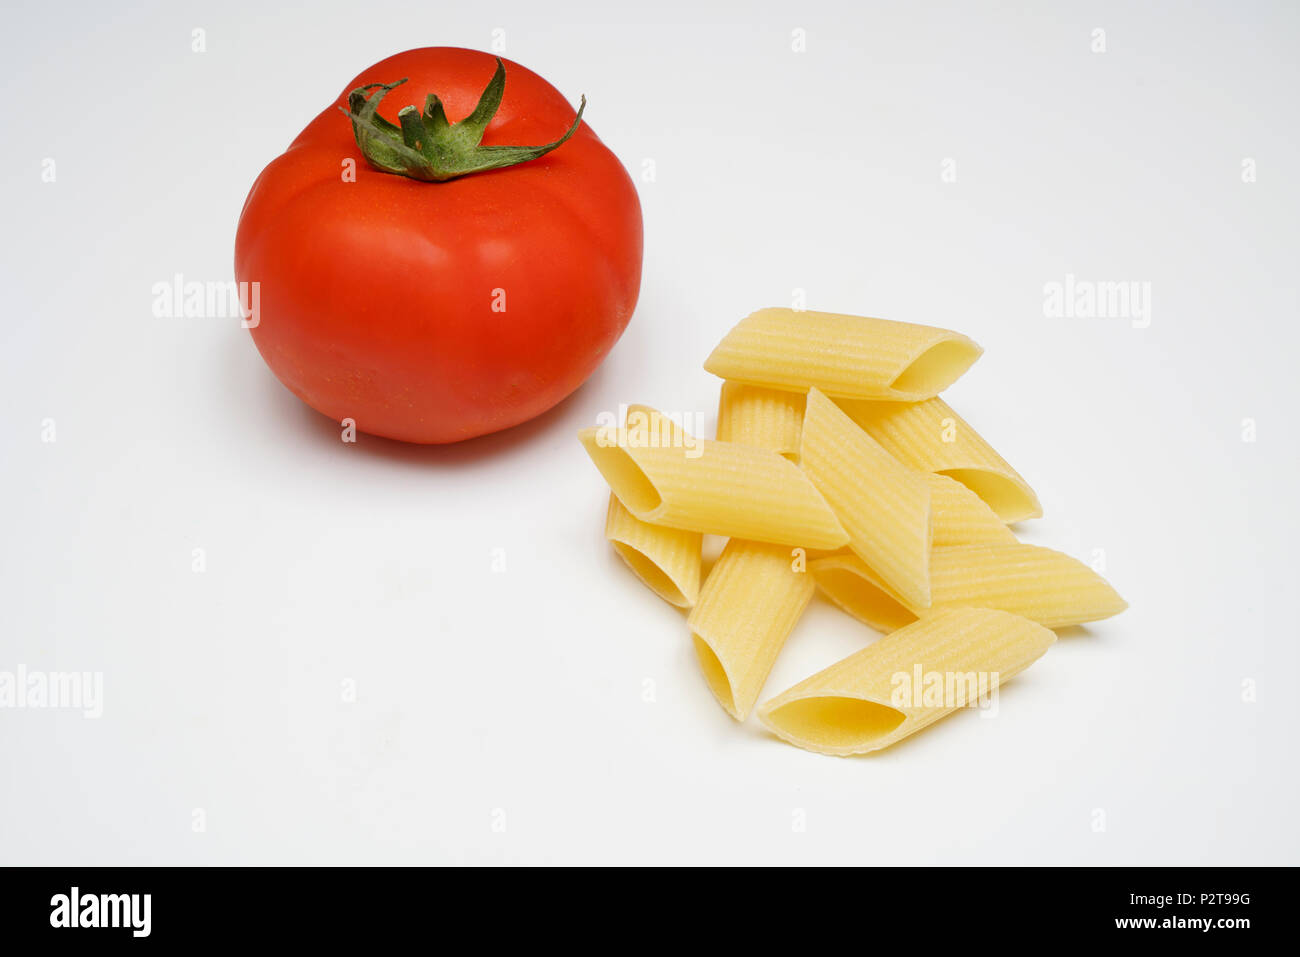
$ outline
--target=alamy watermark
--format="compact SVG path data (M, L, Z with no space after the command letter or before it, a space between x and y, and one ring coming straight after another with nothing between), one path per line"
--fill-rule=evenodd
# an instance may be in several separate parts
M999 672L951 672L926 671L921 664L915 664L911 672L903 671L895 672L891 677L891 706L898 709L913 708L939 708L952 709L974 706L981 712L981 716L996 716L998 711L997 692L999 681Z
M637 408L630 409L626 404L621 404L616 412L602 412L597 415L596 444L601 447L660 448L684 448L686 458L698 458L704 451L694 433L702 430L704 414L691 412L673 413L656 413ZM626 423L620 428L619 422Z
M0 670L0 711L25 709L80 710L86 718L99 719L103 712L103 672L73 672L29 670L25 664L19 664L15 671Z
M223 319L240 318L242 328L256 328L260 322L260 281L188 281L178 272L171 281L155 282L152 287L152 314L157 318L204 318Z
M50 900L51 911L49 921L51 928L112 928L129 929L133 937L142 938L149 937L151 932L151 893L109 894L83 893L79 887L72 886L68 894L56 894Z
M1151 283L1142 281L1097 281L1077 279L1074 274L1067 274L1064 281L1050 281L1043 286L1044 299L1043 310L1046 318L1129 319L1133 328L1144 329L1151 325Z

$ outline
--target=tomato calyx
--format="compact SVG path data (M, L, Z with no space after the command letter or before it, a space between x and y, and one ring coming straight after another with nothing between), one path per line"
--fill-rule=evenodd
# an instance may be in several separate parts
M427 182L442 182L469 174L507 167L537 159L566 142L577 131L586 104L585 95L570 129L556 141L538 146L480 146L485 129L501 105L505 82L505 67L498 57L495 71L472 113L457 123L449 123L442 102L436 94L427 94L423 114L410 104L398 112L400 127L377 115L378 106L387 93L406 82L406 77L391 84L371 83L350 91L348 108L339 107L351 120L357 144L368 162L377 169Z

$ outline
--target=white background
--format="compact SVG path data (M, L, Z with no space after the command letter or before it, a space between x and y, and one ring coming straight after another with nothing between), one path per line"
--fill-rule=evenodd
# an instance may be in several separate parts
M223 3L27 4L9 18L0 45L4 81L0 475L5 511L0 571L0 667L104 672L104 717L49 710L0 710L0 863L303 862L554 863L1296 863L1297 292L1297 10L1292 3L767 3L759 5L553 3L297 5ZM839 760L802 752L723 714L699 677L681 615L642 589L602 540L605 489L574 433L623 401L713 416L717 385L700 363L729 326L757 306L787 304L800 288L809 306L956 327L988 350L948 397L1038 489L1047 513L1024 537L1095 560L1133 607L1120 618L1072 632L1002 695L996 720L965 712L874 758ZM489 46L500 28L508 55L590 102L587 120L637 177L647 226L644 283L634 322L606 363L570 401L526 427L454 447L418 448L363 437L355 446L279 386L235 321L153 317L151 286L165 280L228 281L237 213L254 176L366 65L413 45ZM1151 283L1152 321L1045 318L1043 286L1066 277ZM819 599L791 638L763 698L862 646L872 635ZM207 52L191 52L192 29L206 30ZM192 572L192 549L205 549L207 572ZM1092 53L1093 28L1105 29L1106 53ZM57 181L41 182L44 159L56 159ZM1242 182L1243 159L1255 160L1258 182Z

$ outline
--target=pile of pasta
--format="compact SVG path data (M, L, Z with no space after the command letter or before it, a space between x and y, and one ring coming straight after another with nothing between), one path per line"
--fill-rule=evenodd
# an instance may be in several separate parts
M715 440L695 437L653 408L632 406L621 426L584 429L579 438L611 489L605 535L633 571L664 600L689 611L688 624L703 677L722 707L739 722L750 715L779 652L816 591L884 637L766 702L758 712L777 736L809 750L840 756L878 751L984 696L1042 656L1055 640L1055 629L1111 617L1128 606L1094 570L1065 554L1018 541L1008 524L1042 515L1031 486L938 395L971 366L983 351L972 339L948 330L866 317L764 308L735 325L706 361L705 369L723 379ZM946 675L947 695L899 695L900 676ZM702 584L702 549L705 534L729 538Z

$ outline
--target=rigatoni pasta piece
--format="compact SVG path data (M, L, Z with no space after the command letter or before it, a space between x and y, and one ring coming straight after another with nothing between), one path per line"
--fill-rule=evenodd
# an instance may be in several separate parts
M708 577L688 620L700 667L716 699L733 718L743 721L756 701L781 648L812 597L815 587L811 574L794 570L790 547L733 539L726 545Z
M1017 541L1015 534L1009 529L987 503L966 486L947 476L936 473L924 473L930 488L931 502L932 545L936 547L970 544L1013 543Z
M902 465L853 422L817 388L809 390L801 440L800 465L842 523L849 536L849 547L879 574L886 583L914 607L929 607L931 600L929 561L931 546L930 488L923 475Z
M1055 641L1053 632L1022 617L990 609L964 608L937 611L825 669L761 706L760 718L775 734L796 746L821 753L842 756L877 751L891 745L988 694L1040 658Z
M830 549L846 544L849 536L816 488L799 468L775 452L745 445L694 438L667 447L643 445L628 429L590 428L579 432L580 441L618 498L636 518L652 524L771 543Z
M873 318L768 307L752 314L733 327L705 361L705 370L725 379L799 392L815 386L830 395L855 398L912 401L936 395L958 379L982 353L982 348L962 334L938 328Z
M798 456L800 430L804 411L804 396L798 393L728 381L723 383L720 396L717 431L717 440L744 443L770 449L792 460Z
M1086 565L1069 556L1041 546L1017 543L939 547L932 550L930 566L932 609L974 606L992 608L1023 616L1049 628L1060 628L1111 617L1127 609L1127 604L1103 578ZM923 616L926 612L893 592L875 570L852 557L835 556L810 562L808 567L827 597L876 630L888 632Z
M838 404L850 417L898 460L916 469L947 475L972 489L1007 523L1042 516L1042 508L1030 485L978 433L940 398L913 403L842 401Z
M678 607L689 608L694 605L699 593L701 569L702 535L698 532L669 528L644 522L637 518L611 492L607 514L605 534L621 558L647 586L666 601Z

